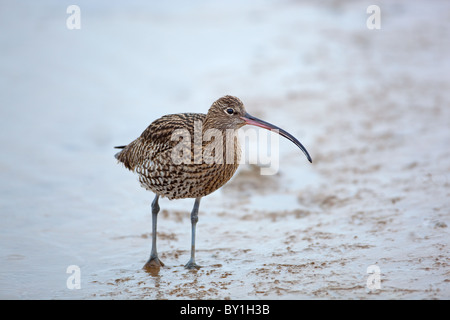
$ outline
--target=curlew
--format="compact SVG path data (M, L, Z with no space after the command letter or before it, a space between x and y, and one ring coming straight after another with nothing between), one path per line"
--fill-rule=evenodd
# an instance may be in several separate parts
M152 244L150 256L144 268L160 267L164 265L158 257L157 248L157 216L160 209L158 202L160 196L170 199L194 198L195 202L191 214L191 256L185 267L189 269L199 268L195 261L195 236L198 219L198 212L201 198L217 190L229 181L238 168L241 154L240 146L236 134L238 129L245 125L253 125L274 131L291 141L300 148L310 162L311 158L304 146L294 137L283 129L252 116L247 113L241 100L232 96L224 96L213 103L207 114L193 113L186 113L165 115L151 123L138 138L127 145L115 147L122 150L114 156L128 169L137 173L142 186L156 194L151 205L152 217Z

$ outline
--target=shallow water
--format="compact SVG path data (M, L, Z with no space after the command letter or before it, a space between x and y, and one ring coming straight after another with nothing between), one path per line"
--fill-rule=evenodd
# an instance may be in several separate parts
M366 5L340 1L321 6L299 2L226 3L222 4L199 1L167 5L137 1L122 6L101 2L79 1L82 22L80 31L66 29L66 7L55 1L1 4L0 17L1 34L0 85L0 141L3 152L0 162L0 299L303 299L450 299L449 248L450 202L449 97L449 45L441 39L449 39L448 2L416 3L397 1L381 1L382 27L379 31L366 29ZM225 94L240 96L249 112L280 126L299 138L313 157L312 166L290 141L279 139L279 170L275 175L261 176L258 166L245 164L224 188L202 199L197 230L197 262L203 268L193 271L183 269L190 255L190 213L194 200L160 201L161 211L158 222L158 251L165 267L150 273L141 269L150 253L151 231L150 204L154 196L140 187L135 176L116 163L113 146L133 141L152 120L168 112L205 112L212 101ZM368 286L370 265L380 268L380 288ZM79 275L80 289L70 289L73 275ZM69 266L75 266L80 273L66 273Z

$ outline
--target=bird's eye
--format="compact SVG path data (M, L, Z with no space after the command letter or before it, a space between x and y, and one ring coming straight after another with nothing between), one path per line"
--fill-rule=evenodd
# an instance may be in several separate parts
M226 110L226 114L227 113L230 115L234 113L234 109L230 108L227 108Z

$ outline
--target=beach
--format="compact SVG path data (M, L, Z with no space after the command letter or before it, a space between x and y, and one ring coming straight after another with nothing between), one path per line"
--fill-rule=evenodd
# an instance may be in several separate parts
M374 3L363 1L280 1L223 1L163 2L130 1L122 5L101 1L78 1L80 28L69 29L72 12L67 13L69 1L9 2L0 3L0 119L2 155L0 159L0 299L374 299L450 299L450 75L450 3L446 1L413 2L401 0L379 1L380 29L369 29L367 8ZM140 187L137 176L116 162L114 146L127 144L139 136L151 122L165 114L188 112L205 113L215 100L227 94L239 97L250 114L279 126L291 133L305 146L312 158L311 164L289 140L278 138L276 172L262 176L260 163L243 163L229 184L202 199L197 227L196 259L201 269L188 271L183 267L190 255L190 216L194 199L173 200L161 199L158 223L158 252L165 266L151 273L142 269L149 256L151 244L151 205L154 195ZM270 141L265 129L256 130ZM244 154L257 145L245 145Z

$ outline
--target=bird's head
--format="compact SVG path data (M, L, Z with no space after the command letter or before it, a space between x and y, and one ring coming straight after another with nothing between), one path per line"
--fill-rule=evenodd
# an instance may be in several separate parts
M307 158L309 162L312 162L311 158L305 147L293 136L286 131L274 125L257 118L247 113L243 104L239 98L233 96L227 95L216 100L209 109L206 120L209 128L215 128L220 130L233 129L237 130L238 129L245 125L252 125L267 129L268 130L274 131L291 141L300 148Z
M227 95L215 101L210 108L207 115L208 126L221 130L230 129L238 129L246 124L242 118L247 113L241 100L233 96Z

